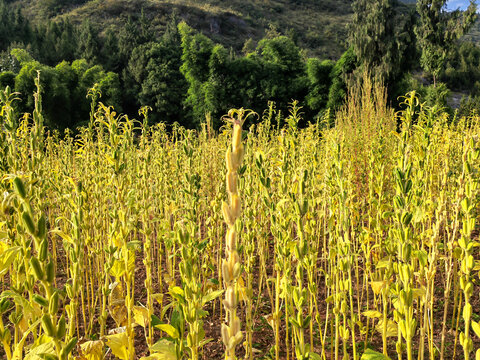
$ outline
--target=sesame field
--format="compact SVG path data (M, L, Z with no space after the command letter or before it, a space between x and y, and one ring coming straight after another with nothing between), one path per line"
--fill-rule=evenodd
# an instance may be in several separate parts
M92 104L88 125L75 132L48 131L41 107L41 95L37 89L33 114L16 114L19 94L0 91L0 358L8 360L195 359L289 359L293 360L480 359L480 242L479 238L480 194L480 116L458 118L424 105L414 92L407 94L399 113L387 108L384 91L365 84L363 89L351 93L344 109L317 119L303 119L301 108L295 101L287 114L279 112L272 104L259 116L245 109L229 111L219 131L212 128L209 116L199 130L148 123L149 107L142 108L135 121L102 104L95 91L89 93Z

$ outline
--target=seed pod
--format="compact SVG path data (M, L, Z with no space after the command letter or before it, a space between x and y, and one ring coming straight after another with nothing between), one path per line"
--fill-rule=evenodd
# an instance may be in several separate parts
M234 169L231 156L231 151L228 147L226 153L226 163L227 171L231 171L233 172L237 169Z
M58 312L58 308L59 298L58 292L54 292L49 301L49 313L53 315L54 315Z
M46 280L51 283L52 281L53 283L55 273L54 266L54 265L53 261L51 261L47 264L46 269Z
M229 342L230 337L229 334L229 328L226 324L222 324L221 329L222 340L225 346L227 346Z
M39 259L42 263L43 262L45 261L47 257L48 247L48 243L46 239L45 239L41 242L40 246L39 255Z
M225 222L230 226L233 226L235 221L235 219L232 215L231 210L227 203L225 202L223 202L222 207L222 211L224 218Z
M36 257L32 257L30 260L30 263L34 271L35 277L36 275L37 280L43 280L44 278L44 273L41 267L41 265L39 261Z
M75 337L71 339L64 348L63 350L67 356L73 350L77 343L77 338Z
M243 333L240 331L238 331L234 336L234 344L237 345L242 341L243 337Z
M32 218L28 212L23 212L22 215L23 224L24 224L28 232L32 235L36 234L35 233L35 226L33 221Z
M239 148L242 144L242 127L240 124L236 123L237 124L234 124L232 140L232 143L234 151Z
M59 320L57 327L57 336L60 340L61 339L65 336L66 332L66 322L65 317L63 314Z
M227 182L227 190L230 194L237 193L237 179L236 172L230 171L227 173L226 180L227 178L226 184Z
M234 265L232 273L233 278L236 279L240 276L242 270L242 266L239 262Z
M236 194L233 194L231 200L231 215L233 219L236 219L240 217L241 211L241 201L240 197Z
M464 291L467 298L470 298L473 294L473 284L472 282L468 282L465 286L465 290Z
M50 315L46 314L42 317L41 323L44 330L47 335L54 338L56 337L56 330L52 322Z
M472 312L472 308L471 304L468 303L464 306L463 311L463 318L465 321L465 323L469 322L471 318Z
M70 283L67 283L65 286L66 291L69 298L72 299L74 297L74 293L72 287Z
M42 295L34 294L32 297L33 301L34 301L40 305L46 308L50 305L49 304L48 300L41 296Z
M229 255L229 262L232 267L237 263L241 260L240 259L239 255L237 251L232 251Z
M37 236L39 239L43 239L46 235L46 221L45 216L43 213L39 219L38 218L37 225Z
M232 309L236 307L237 305L237 299L234 288L231 286L230 285L227 289L225 297L225 300L228 301L229 304Z
M236 234L234 228L229 228L227 232L226 241L227 247L229 251L232 251L236 249Z
M26 192L25 187L22 180L18 177L15 177L15 178L13 181L14 186L17 193L23 199L27 198L26 197Z
M227 284L232 280L232 275L229 270L228 262L224 259L222 262L222 269L223 279L226 285Z
M229 154L230 158L230 162L231 168L226 168L230 171L237 171L241 162L241 161L243 154L243 147L240 147L235 150L230 152ZM228 162L227 165L228 167Z

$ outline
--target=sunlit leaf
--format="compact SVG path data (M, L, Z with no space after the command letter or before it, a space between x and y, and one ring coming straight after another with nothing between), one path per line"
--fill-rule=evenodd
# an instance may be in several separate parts
M390 360L390 358L382 353L378 352L375 351L370 349L366 349L364 353L361 357L361 360Z
M155 329L156 328L162 331L163 331L168 334L168 335L174 339L177 339L179 336L179 334L176 328L169 324L158 324L160 325L155 325Z
M397 337L398 335L398 328L397 324L393 321L391 320L387 320L387 324L386 335L388 337ZM380 334L383 334L384 326L383 320L380 320L375 328Z
M378 318L382 317L383 314L381 312L373 310L369 310L362 313L363 315L369 318Z
M127 346L128 348L128 339L127 334L124 332L119 334L109 335L105 337L107 341L107 346L111 349L113 354L117 357L122 360L129 360L128 351Z

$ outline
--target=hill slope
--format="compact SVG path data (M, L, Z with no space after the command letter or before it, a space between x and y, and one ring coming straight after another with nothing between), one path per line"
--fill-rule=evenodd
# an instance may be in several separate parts
M245 41L251 38L255 41L260 40L269 31L277 31L282 34L287 34L296 39L300 47L307 49L308 55L334 59L338 58L345 49L347 34L346 26L351 17L351 0L232 0L228 1L214 0L95 0L91 1L65 0L18 0L13 2L21 5L26 16L33 21L37 19L69 17L73 23L81 23L84 19L88 19L103 32L110 26L117 27L122 24L128 16L139 17L143 8L145 16L160 31L170 19L171 14L176 13L178 17L217 42L240 51Z

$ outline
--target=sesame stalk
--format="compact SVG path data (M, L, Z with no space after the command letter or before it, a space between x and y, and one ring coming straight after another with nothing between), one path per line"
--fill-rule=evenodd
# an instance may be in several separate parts
M254 113L252 111L241 109L238 110L234 109L229 111L227 120L233 123L232 145L227 149L226 156L227 175L226 176L226 185L229 201L229 203L223 202L222 209L224 219L228 226L226 240L225 258L222 262L222 270L225 292L225 296L224 305L226 313L225 323L221 327L222 339L226 348L225 353L225 359L230 360L236 359L235 350L236 346L242 341L243 337L240 321L237 314L237 307L239 296L239 291L237 283L242 271L242 265L240 261L240 257L237 251L237 233L235 227L236 220L241 216L241 199L238 190L238 174L244 155L244 148L242 142L242 127L245 119ZM232 117L236 115L236 120Z

